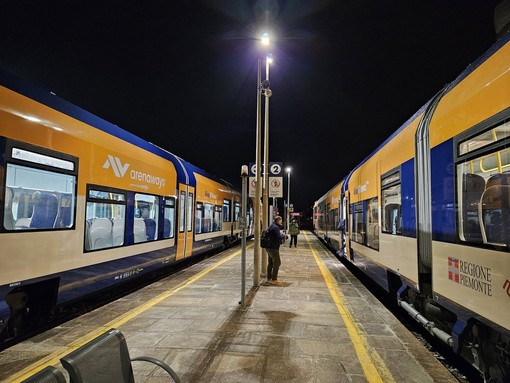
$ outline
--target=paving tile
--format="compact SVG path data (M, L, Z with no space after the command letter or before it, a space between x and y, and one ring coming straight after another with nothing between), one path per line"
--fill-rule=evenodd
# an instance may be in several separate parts
M86 338L89 334L116 319L125 312L142 307L142 311L119 323L118 328L125 334L131 356L150 356L163 360L177 372L183 383L251 382L272 383L281 382L318 383L367 382L350 334L346 326L346 320L358 331L357 336L367 345L369 354L376 353L385 364L396 382L432 382L432 373L439 377L437 381L454 382L453 378L385 308L327 251L310 234L303 238L298 249L282 248L281 286L266 285L253 286L253 249L248 249L247 262L245 307L240 306L241 285L239 259L235 257L197 280L194 276L238 249L233 249L185 269L103 307L81 316L0 353L0 383L12 383L10 376L14 372L27 367L53 352L64 352L68 344ZM137 382L150 383L169 382L168 377L162 369L150 364L136 362L133 367ZM342 317L310 250L310 246L329 269L337 283L336 290L344 308L350 312L348 317ZM148 302L164 294L169 295L150 308Z

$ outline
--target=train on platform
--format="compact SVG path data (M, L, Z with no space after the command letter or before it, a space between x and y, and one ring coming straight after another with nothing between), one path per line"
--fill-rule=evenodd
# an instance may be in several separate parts
M228 247L239 242L241 231L241 193L232 184L213 176L173 154L130 133L58 97L53 93L37 88L6 72L0 72L0 343L0 347L33 329L65 305L97 292L106 290L192 257ZM247 206L246 233L250 237L253 218L252 208Z
M337 254L387 291L398 305L466 360L478 369L486 382L510 382L510 34L505 34L485 54L470 65L453 81L442 89L374 151L347 174L339 175L337 184L315 201L314 208L314 232Z

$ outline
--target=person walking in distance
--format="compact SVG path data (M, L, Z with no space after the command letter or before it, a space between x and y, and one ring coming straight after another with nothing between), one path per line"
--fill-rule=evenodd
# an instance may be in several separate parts
M278 280L278 273L281 262L279 251L280 246L286 235L281 231L282 227L282 217L276 216L271 224L267 230L269 233L270 241L269 245L266 249L268 255L267 276L266 282L275 285L279 285L283 284Z
M300 232L299 230L299 226L295 218L293 218L290 223L289 226L290 243L289 247L292 247L292 244L294 244L294 247L297 247L297 236L298 236Z

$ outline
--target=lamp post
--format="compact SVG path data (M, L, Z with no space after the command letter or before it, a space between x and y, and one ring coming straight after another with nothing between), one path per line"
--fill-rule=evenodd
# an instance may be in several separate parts
M254 286L260 286L260 273L261 269L260 256L260 228L261 224L260 217L260 205L262 186L260 173L261 167L261 141L262 137L261 122L261 98L263 86L261 78L261 60L260 57L257 61L257 104L256 137L256 178L254 208L254 250L254 269L253 282ZM261 40L264 45L269 45L269 35L264 33Z
M269 204L268 200L269 196L269 145L269 99L273 93L270 88L269 75L269 64L272 63L272 55L270 52L266 57L266 78L263 84L263 93L265 97L265 112L264 127L265 125L264 134L264 165L263 198L263 210L262 219L264 227L268 227L270 223L269 220ZM267 251L262 251L262 274L267 274Z
M261 138L261 61L259 58L257 64L257 109L256 132L256 158L255 162L256 166L255 183L254 214L253 225L254 223L254 263L253 286L260 286L260 205L261 189L260 164Z
M241 212L240 224L241 232L241 299L240 303L243 308L245 307L245 285L246 263L246 239L247 217L247 186L248 170L248 166L243 165L241 169L242 185Z
M287 224L286 223L287 231L287 235L288 233L289 228L290 212L290 182L291 168L287 166L286 170L288 177L288 184L287 203L287 214L286 218Z

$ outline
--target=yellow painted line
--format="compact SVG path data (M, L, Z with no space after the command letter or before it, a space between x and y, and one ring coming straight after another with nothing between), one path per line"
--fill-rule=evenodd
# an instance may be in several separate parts
M153 298L145 303L131 310L89 333L65 346L61 349L50 354L25 368L12 376L7 380L2 380L0 383L19 383L49 365L56 366L60 364L60 359L66 355L107 331L111 328L116 328L151 308L160 302L197 281L218 267L240 254L240 249L231 255L205 269L187 280L179 284L174 288Z
M337 282L327 267L323 263L315 250L314 250L306 232L305 237L308 243L314 258L319 268L328 287L330 293L345 324L358 358L368 382L373 383L383 382L388 383L396 382L387 368L383 360L375 350L368 351L368 346L361 335L349 311L345 306L343 296L337 287Z

